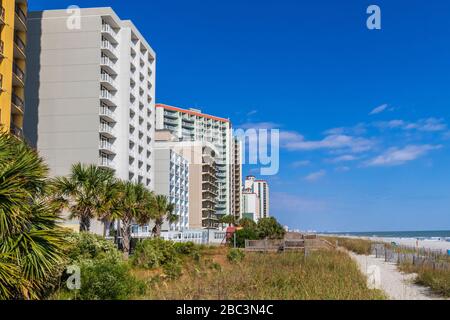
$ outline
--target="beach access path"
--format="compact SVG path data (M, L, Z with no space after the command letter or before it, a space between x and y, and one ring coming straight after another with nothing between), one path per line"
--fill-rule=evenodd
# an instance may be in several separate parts
M417 285L413 283L414 279L417 275L403 273L398 270L396 264L387 262L382 259L371 256L360 255L350 252L349 251L350 256L357 262L362 273L366 275L373 271L374 266L378 267L379 273L379 280L377 288L385 292L389 299L394 300L443 300L443 298L435 295L431 292L429 288Z

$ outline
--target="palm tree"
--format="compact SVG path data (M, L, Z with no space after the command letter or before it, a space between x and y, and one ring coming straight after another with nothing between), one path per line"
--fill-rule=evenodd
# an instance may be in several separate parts
M236 217L233 215L225 215L220 218L220 222L222 225L223 228L223 224L234 225L236 225Z
M126 181L122 181L118 183L118 196L110 213L110 219L117 219L121 221L120 228L122 239L124 256L127 258L130 250L131 236L131 228L134 222L140 225L148 224L151 218L152 207L154 200L153 201L154 196L152 192L145 188L142 184Z
M46 189L48 169L41 158L23 142L5 133L0 133L0 299L36 299L42 297L51 282L56 279L64 260L63 248L65 244L64 237L65 232L58 226L57 208L48 200L47 187Z
M80 221L80 232L90 232L90 222L92 218L104 216L111 206L111 199L107 197L109 189L114 180L114 174L111 170L100 168L94 165L83 165L79 163L72 166L71 174L67 177L59 177L53 180L53 191L55 195L54 201L60 205L69 209L71 215L70 218L78 218Z
M160 237L161 233L161 229L165 219L170 223L176 223L180 216L173 214L175 208L174 204L170 203L167 197L162 195L157 195L155 198L153 212L152 210L153 215L153 219L155 224L154 228L152 230L152 234L156 237Z

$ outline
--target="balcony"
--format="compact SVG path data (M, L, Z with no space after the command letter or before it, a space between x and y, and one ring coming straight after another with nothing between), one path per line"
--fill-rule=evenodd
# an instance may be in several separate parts
M115 69L115 62L110 59L110 58L106 56L102 56L101 59L100 64L108 73L113 75L117 75L117 73Z
M4 41L2 40L0 40L0 58L4 58Z
M24 137L23 133L23 129L18 127L18 126L13 123L11 123L10 130L11 134L21 139Z
M105 72L102 72L100 76L100 81L102 85L103 86L107 89L110 90L115 91L118 89L116 89L117 87L115 79L112 76Z
M21 38L16 35L14 37L14 45L15 43L14 50L14 58L16 59L20 59L24 60L26 59L26 55L25 54L26 48L25 44Z
M174 126L178 126L179 122L176 120L174 120L166 118L164 119L164 123L170 125Z
M13 108L13 113L16 113L23 114L25 110L25 104L23 100L15 94L13 92L11 95L11 100ZM14 110L17 110L17 112L14 112Z
M25 79L25 74L23 70L15 63L13 63L13 86L20 87L24 87Z
M108 24L103 22L101 31L103 36L113 43L117 43L116 36L117 38L117 32Z
M0 25L2 25L6 24L5 19L6 15L6 11L4 7L2 5L0 8Z
M17 5L15 7L15 20L14 25L15 29L20 31L25 32L27 31L27 25L26 27L27 20L26 15L21 8Z
M114 169L115 164L113 160L112 160L108 157L101 157L103 156L99 157L99 167L104 168L110 169L114 170L115 168Z
M112 58L117 59L117 53L115 47L107 40L103 40L101 44L101 46L102 52Z
M112 143L111 143L107 141L100 141L99 146L100 151L109 154L116 154L115 149Z
M102 101L110 106L117 106L116 104L114 95L112 93L105 89L102 89L100 93L100 98Z
M105 136L106 137L111 138L115 138L114 131L113 127L106 123L101 123L99 127L99 133Z
M113 111L105 105L101 106L100 105L99 112L100 117L108 121L109 122L115 122L115 119Z

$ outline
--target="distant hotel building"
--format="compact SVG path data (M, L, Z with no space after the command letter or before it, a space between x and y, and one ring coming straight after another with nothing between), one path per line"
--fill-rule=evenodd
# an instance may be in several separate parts
M242 194L242 209L241 218L247 218L255 221L256 223L260 218L260 201L258 195L255 193L250 189L244 189L243 193Z
M23 126L25 107L25 89L26 67L27 20L27 0L8 0L6 1L1 1L0 10L0 113L0 131L4 131L9 132L18 137L23 138Z
M240 179L237 175L240 175L241 163L236 164L240 152L238 149L241 145L235 144L231 134L231 124L229 120L202 113L199 109L183 109L162 104L156 104L156 129L164 129L168 130L182 141L188 141L207 142L212 144L216 152L215 161L217 168L217 179L218 187L217 202L215 206L215 212L218 216L230 214L235 215L239 215L239 211L240 205L236 205L240 200L240 187L237 189L237 184Z
M249 192L254 193L258 196L259 206L259 218L266 218L270 217L270 209L269 204L270 206L269 195L269 187L268 183L264 180L258 180L253 176L247 176L244 185L244 190Z
M218 228L219 222L216 212L218 190L217 175L217 166L215 161L216 153L214 145L206 141L184 141L174 135L168 130L156 130L155 150L171 150L188 161L189 165L189 229L214 228ZM170 197L176 197L176 190L171 190Z
M231 205L234 206L232 214L237 218L242 218L241 210L242 202L242 142L236 137L232 137L232 146L231 150L232 156L231 173L232 171L231 182Z
M67 175L74 163L94 164L114 170L118 178L142 183L150 189L154 190L154 157L153 153L155 113L155 68L156 54L131 21L120 19L111 8L81 9L80 28L66 25L72 14L64 10L52 10L30 13L27 51L29 72L26 91L28 103L34 107L25 116L26 136L39 151L49 165L52 175Z
M170 203L174 204L175 208L173 214L178 215L178 222L171 224L165 221L161 231L182 231L189 228L189 162L181 155L170 148L156 148L154 152L155 158L155 193L159 195L163 195L167 197Z

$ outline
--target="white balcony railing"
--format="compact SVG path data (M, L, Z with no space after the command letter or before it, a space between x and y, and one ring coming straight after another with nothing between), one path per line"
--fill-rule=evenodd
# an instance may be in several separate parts
M99 113L100 116L104 116L109 118L114 119L114 114L108 107L104 106L100 106Z
M100 94L100 98L103 99L109 100L110 102L115 103L115 98L113 94L107 90L101 90Z
M114 152L115 150L114 145L112 143L105 141L100 141L99 146L100 149L109 150L107 151Z
M104 23L102 26L102 32L108 33L109 34L113 37L116 37L117 35L116 31L108 24Z
M104 56L102 57L101 58L101 65L106 66L115 71L115 63L108 57Z
M106 73L101 73L101 77L100 77L102 82L106 82L110 84L111 86L116 87L116 82L113 77Z
M99 160L99 166L103 167L112 168L115 166L114 161L113 161L107 157L100 157Z
M100 132L105 133L107 133L111 135L114 135L114 130L110 125L103 123L101 123L99 128Z
M101 46L102 49L110 51L114 56L117 56L115 47L108 41L107 40L103 40Z

